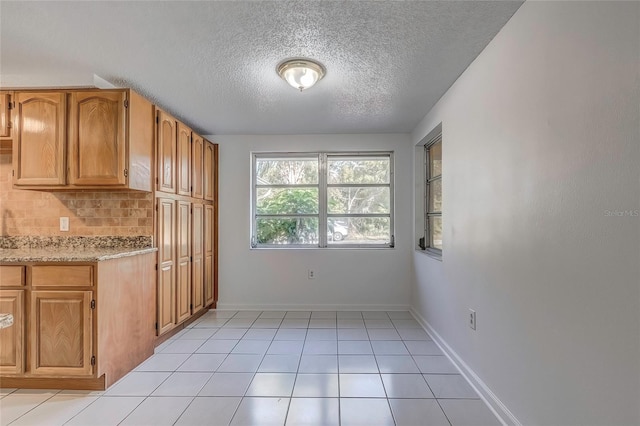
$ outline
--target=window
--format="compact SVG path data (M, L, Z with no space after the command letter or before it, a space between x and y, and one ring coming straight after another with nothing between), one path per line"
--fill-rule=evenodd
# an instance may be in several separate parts
M437 255L442 255L442 149L442 138L440 134L427 142L424 147L425 193L425 201L424 206L425 213L424 217L425 231L424 236L420 241L419 247Z
M370 153L257 153L253 155L252 192L252 247L393 247L393 157L391 152L374 152Z

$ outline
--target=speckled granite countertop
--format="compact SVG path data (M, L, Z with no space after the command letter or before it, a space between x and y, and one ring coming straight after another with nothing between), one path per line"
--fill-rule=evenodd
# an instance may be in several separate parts
M143 254L157 251L157 248L152 247L152 238L145 236L122 237L116 236L74 237L34 237L30 236L24 237L12 237L2 236L0 240L0 262L5 263L40 262L93 262Z
M77 248L73 249L69 248L33 248L11 249L0 249L0 263L46 262L94 262L155 252L157 248L148 247L150 248Z

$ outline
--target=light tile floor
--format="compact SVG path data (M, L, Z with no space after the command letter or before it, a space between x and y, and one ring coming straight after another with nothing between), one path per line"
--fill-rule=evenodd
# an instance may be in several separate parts
M341 312L209 311L195 323L158 347L154 355L104 392L8 389L0 389L0 426L9 425L174 425L385 425L496 425L500 423L409 312Z

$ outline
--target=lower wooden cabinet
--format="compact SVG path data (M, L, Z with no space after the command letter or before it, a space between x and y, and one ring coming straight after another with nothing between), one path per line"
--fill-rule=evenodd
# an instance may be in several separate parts
M0 381L4 387L33 388L89 389L98 390L104 389L122 377L153 354L155 313L155 252L81 264L33 263L19 266L11 280L0 279L0 311L13 313L15 324L0 331ZM1 265L1 271L15 266ZM21 282L15 277L27 277Z
M191 203L187 201L177 201L177 256L176 260L177 266L177 284L176 319L177 323L181 323L191 316L191 299L192 289L191 274L192 270L191 253L191 242L192 238L191 231Z
M158 271L157 280L157 319L156 326L157 334L161 335L169 331L175 327L176 321L176 269L175 252L176 216L175 201L171 199L158 198L157 203L157 230L158 260L157 267Z
M192 272L191 276L192 286L192 314L196 314L204 308L204 260L203 256L204 244L204 204L193 204L192 213Z
M95 303L93 296L93 291L32 291L30 299L29 346L30 372L35 375L87 376L93 374L93 364L95 360L93 353L93 307Z
M157 219L156 223L158 248L157 301L157 333L159 337L214 303L214 280L213 229L214 218L212 205L179 197L163 197L157 198Z
M21 374L24 370L24 297L25 290L0 290L0 312L5 313L13 314L13 325L0 330L0 370L0 374Z
M216 284L215 279L216 273L215 269L216 265L215 258L215 225L214 206L210 205L205 205L204 224L204 291L205 307L213 304L217 301L216 296Z

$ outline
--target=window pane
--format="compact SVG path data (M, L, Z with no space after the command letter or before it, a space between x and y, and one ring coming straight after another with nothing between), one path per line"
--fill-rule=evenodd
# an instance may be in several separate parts
M284 245L293 244L301 244L318 245L318 218L298 218L292 217L290 218L280 218L276 219L268 218L256 218L257 236L257 240L258 244L280 244Z
M390 219L385 217L350 218L330 217L328 221L327 240L329 244L389 244L391 239L390 224Z
M429 220L430 239L431 239L430 243L430 247L442 250L442 217L436 216L438 217L430 217Z
M429 185L429 212L442 212L442 183L441 179L432 181Z
M318 188L257 188L257 195L256 212L259 214L318 214Z
M369 184L386 183L390 182L390 157L328 157L328 184L335 184L345 183L350 184L358 184L365 183Z
M318 184L318 159L313 157L307 158L298 158L289 157L281 159L273 158L256 158L256 183L259 185L266 185L270 184L274 185L281 184L293 185L298 184Z
M441 175L442 173L442 142L438 142L434 144L429 148L429 162L430 178Z
M387 187L366 187L362 188L354 187L343 188L335 187L330 187L328 190L328 213L333 214L362 214L389 213L390 209L390 189Z

